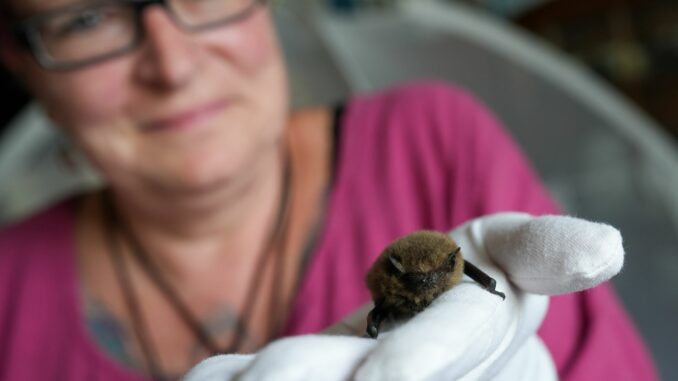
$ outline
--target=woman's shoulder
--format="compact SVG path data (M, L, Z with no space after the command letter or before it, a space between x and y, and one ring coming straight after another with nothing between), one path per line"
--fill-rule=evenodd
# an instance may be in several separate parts
M373 152L374 147L383 147L399 155L403 155L402 149L411 154L418 150L427 157L436 156L437 160L451 157L455 151L458 155L474 154L479 150L491 149L499 141L505 141L509 135L489 109L470 92L453 84L436 81L414 81L374 91L355 95L344 103L340 126L341 141L350 142L351 150Z
M40 301L44 304L46 295L62 301L61 293L68 288L68 280L72 275L72 259L68 254L72 252L73 240L74 212L69 202L64 202L48 208L43 211L0 230L0 300L0 322L9 314L22 313L16 310L17 295L21 295L22 300L27 300L24 306L34 306L33 301Z
M349 99L347 104L355 106L359 105L372 106L379 105L387 107L396 107L402 111L427 110L438 108L455 112L488 112L470 91L452 83L433 80L418 80L398 84L366 93L359 94Z
M471 145L479 138L491 138L495 135L504 133L500 123L490 110L473 94L467 90L447 82L428 80L421 80L401 84L371 92L355 95L344 104L344 114L342 128L352 130L358 129L364 132L371 131L379 135L390 135L394 139L401 137L407 140L414 138L425 140L434 145L443 142L447 150L462 145L461 149Z
M74 341L78 332L75 326L73 296L76 289L74 282L76 272L71 251L73 236L72 231L75 213L70 202L61 202L0 230L0 323L6 330L0 330L0 339L8 352L0 353L0 367L10 374L47 374L63 368L73 370L72 361L67 364L57 364L46 360L61 358L69 359L75 351L81 351L81 345ZM44 363L45 368L26 372L22 367L29 366L30 361Z
M475 214L504 210L524 210L540 214L541 210L556 210L544 190L532 165L523 153L518 142L485 105L469 92L452 84L434 81L418 81L403 84L375 92L358 95L347 104L342 130L342 155L352 172L370 170L389 180L390 184L405 183L421 185L423 181L428 181L428 188L441 190L444 185L454 189L440 191L448 195L454 193L464 201L465 206L455 206L456 211L466 208Z
M65 242L64 238L72 238L67 234L72 228L75 219L74 206L74 201L69 199L59 202L20 220L0 228L0 262L4 262L13 258L46 251L53 251L57 250L60 242Z

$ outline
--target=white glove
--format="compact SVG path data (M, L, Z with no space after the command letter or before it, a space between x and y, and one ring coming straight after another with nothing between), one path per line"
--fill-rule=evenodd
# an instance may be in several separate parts
M364 337L367 313L372 307L370 302L320 335L306 335L282 339L269 344L257 354L215 356L200 363L187 374L184 381L265 380L287 381L298 380L386 380L390 381L405 380L556 380L557 376L550 355L535 333L547 311L548 296L583 290L598 285L618 273L623 264L624 253L620 233L611 226L563 216L534 217L521 213L500 213L472 220L449 233L462 249L463 256L496 280L497 290L506 293L506 300L488 292L468 278L436 299L428 308L401 325L382 331L377 340Z

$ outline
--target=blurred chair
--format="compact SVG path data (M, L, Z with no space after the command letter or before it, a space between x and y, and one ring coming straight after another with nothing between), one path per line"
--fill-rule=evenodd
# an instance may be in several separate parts
M561 53L501 20L493 18L458 4L431 0L404 1L397 7L383 11L371 10L350 15L331 13L319 2L285 0L273 4L290 71L293 98L296 105L337 102L350 94L364 92L408 80L427 78L454 82L470 90L495 112L522 146L549 188L569 213L584 218L608 222L621 230L625 240L627 263L624 272L615 279L615 285L653 351L664 378L678 377L674 316L678 316L678 285L675 276L678 266L678 153L674 143L648 118L596 77ZM83 188L100 186L97 177L76 153L66 166L59 157L70 150L67 140L50 128L37 107L31 106L16 120L0 147L0 223L16 219Z

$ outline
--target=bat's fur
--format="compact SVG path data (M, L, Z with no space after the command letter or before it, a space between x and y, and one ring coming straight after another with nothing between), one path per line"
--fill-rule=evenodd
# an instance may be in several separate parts
M367 285L375 302L381 303L392 317L397 318L411 316L425 309L435 298L461 281L464 273L464 261L458 246L451 238L444 234L432 231L418 231L395 241L384 250L368 272L366 279ZM395 257L405 274L415 274L416 279L427 278L428 282L423 282L419 285L413 285L413 281L406 282L405 279L412 276L404 274L393 265L391 257ZM457 255L451 256L455 251Z

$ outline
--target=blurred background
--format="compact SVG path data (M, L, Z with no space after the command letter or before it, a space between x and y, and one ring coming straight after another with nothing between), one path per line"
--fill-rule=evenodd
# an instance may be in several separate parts
M435 79L459 84L487 104L517 139L556 198L570 215L612 224L621 230L627 254L625 268L613 282L653 353L663 379L678 379L678 329L675 322L678 311L678 120L678 2L666 0L400 0L273 0L272 5L288 62L294 102L296 106L337 102L351 95L414 79ZM43 113L4 72L0 72L3 104L0 113L0 225L7 224L78 191L101 185L97 176L66 138L51 128Z

